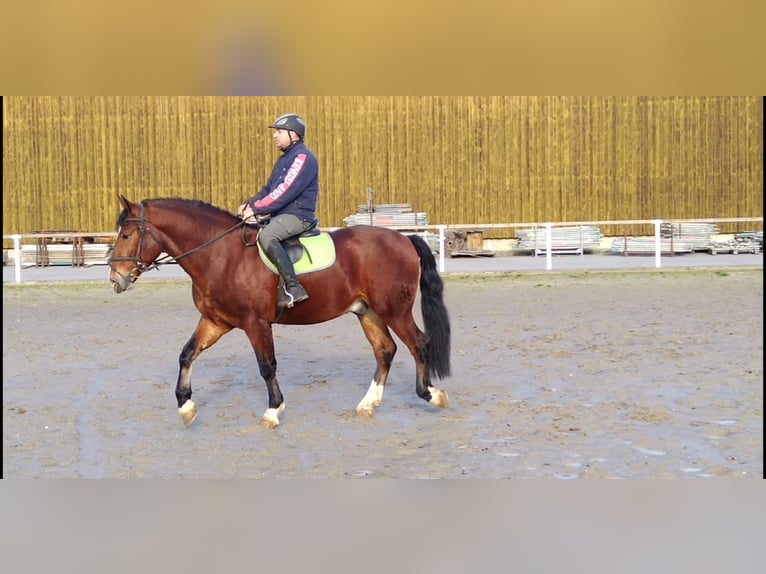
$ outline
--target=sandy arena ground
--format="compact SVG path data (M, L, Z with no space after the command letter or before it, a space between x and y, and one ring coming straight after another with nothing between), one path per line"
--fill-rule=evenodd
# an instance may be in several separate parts
M373 419L356 417L354 409L369 385L374 367L372 352L353 315L310 327L275 326L279 379L287 406L276 431L258 425L268 398L252 352L241 330L230 333L196 362L192 382L199 415L192 427L184 429L174 399L179 353L197 323L188 280L140 281L129 293L117 295L104 283L3 285L3 473L5 478L262 478L761 478L763 474L763 268L758 269L446 276L445 294L453 329L453 377L435 383L450 394L451 409L439 410L419 399L414 392L414 362L401 344L382 403Z

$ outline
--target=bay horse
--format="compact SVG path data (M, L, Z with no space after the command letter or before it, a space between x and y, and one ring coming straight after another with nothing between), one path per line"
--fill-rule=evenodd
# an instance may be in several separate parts
M441 379L450 375L450 320L443 299L443 283L428 245L419 235L408 236L387 228L367 226L342 227L329 233L335 252L334 261L324 268L301 275L301 281L311 298L290 308L277 308L278 275L261 259L255 239L257 230L231 213L202 201L173 198L147 199L135 204L120 194L121 213L118 220L118 233L109 261L109 281L115 293L126 292L142 274L165 263L177 262L192 279L192 299L201 316L191 336L181 350L175 394L183 423L188 427L197 416L197 406L192 402L191 368L201 353L234 328L242 329L248 337L268 391L268 407L260 421L266 428L277 428L285 403L278 381L272 324L305 325L323 323L347 313L355 314L372 349L377 363L369 389L355 408L358 415L371 416L382 401L384 389L397 346L390 333L391 329L414 356L416 370L415 392L418 396L436 407L447 408L449 403L447 392L432 385L431 375ZM416 324L412 313L419 287L424 332Z

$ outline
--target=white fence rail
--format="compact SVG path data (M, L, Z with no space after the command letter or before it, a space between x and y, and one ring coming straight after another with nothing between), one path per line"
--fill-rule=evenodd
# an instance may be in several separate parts
M510 229L544 230L544 246L535 246L534 255L542 254L546 255L546 270L553 270L553 256L555 251L553 243L554 230L559 228L630 225L649 225L653 230L654 244L655 267L661 269L664 246L661 229L664 224L731 223L753 223L763 225L763 216L749 218L677 219L594 221L527 223L469 224L407 226L385 226L406 233L422 233L424 237L431 233L438 234L438 266L441 273L445 272L447 248L446 244L447 230L485 231L489 230ZM3 235L3 240L13 240L13 257L15 269L15 281L21 283L25 257L27 266L45 266L54 263L66 263L70 256L72 267L106 262L111 245L116 237L116 232L65 232L41 232L26 234ZM84 243L86 238L90 239L97 238L101 243ZM23 240L35 239L35 244L22 244ZM57 241L68 241L63 244L50 243ZM322 228L327 232L337 228ZM581 256L584 250L582 246L578 251Z

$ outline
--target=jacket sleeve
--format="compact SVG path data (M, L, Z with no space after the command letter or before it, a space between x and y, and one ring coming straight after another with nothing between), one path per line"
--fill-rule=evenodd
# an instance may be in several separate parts
M296 156L288 169L282 182L281 182L269 192L262 195L264 189L253 199L257 199L251 204L256 214L266 214L276 212L299 196L311 179L311 175L308 173L310 164L307 153L301 153Z
M262 187L258 193L248 199L247 202L253 209L255 211L254 206L255 202L263 198L268 192L271 187L273 181L277 172L278 168L278 164L274 166L274 167L267 183Z

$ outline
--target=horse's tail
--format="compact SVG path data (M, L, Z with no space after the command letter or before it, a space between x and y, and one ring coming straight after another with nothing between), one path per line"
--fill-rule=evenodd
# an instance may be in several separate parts
M427 340L426 349L429 372L439 378L443 378L451 374L450 356L451 342L451 328L448 313L443 300L443 282L436 267L436 261L426 241L416 234L408 236L419 254L421 270L420 282L421 298L421 307Z

